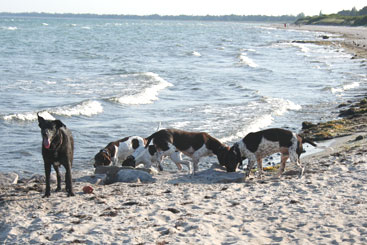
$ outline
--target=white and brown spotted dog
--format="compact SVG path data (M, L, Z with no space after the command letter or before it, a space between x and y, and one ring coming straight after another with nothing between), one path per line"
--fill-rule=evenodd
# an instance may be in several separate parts
M284 171L287 159L296 164L301 168L300 177L303 175L306 166L301 164L300 159L300 155L304 152L302 143L308 143L316 147L316 144L310 140L304 138L288 130L277 128L272 128L256 132L250 133L241 140L233 145L226 157L227 171L230 172L236 171L238 164L241 164L243 159L248 159L246 176L247 178L255 162L257 162L257 166L258 176L261 177L263 169L262 166L262 159L267 156L279 152L281 153L281 163L278 175L279 177Z
M95 160L94 167L101 166L107 166L111 164L115 166L120 162L123 162L127 157L131 155L139 148L144 148L146 142L144 138L137 136L130 136L117 141L111 142L104 148L97 153L94 158Z
M190 174L194 174L198 169L198 164L201 157L212 155L216 155L221 165L225 165L224 159L226 155L229 150L229 147L223 144L218 140L211 136L207 133L203 132L189 132L181 130L175 129L163 129L154 133L147 138L146 148L148 147L151 141L153 141L153 144L159 153L158 158L160 160L162 156L171 156L178 151L192 158L192 165L183 163L188 166ZM175 159L172 159L176 164Z
M136 166L140 163L144 164L145 169L146 168L150 168L153 164L162 172L163 168L161 164L162 161L164 156L160 155L157 151L155 146L150 144L147 148L143 147L139 147L134 153L126 158L122 165L125 166ZM182 153L178 151L175 151L168 155L171 159L176 165L179 170L182 170L182 164L189 166L189 162L182 159Z

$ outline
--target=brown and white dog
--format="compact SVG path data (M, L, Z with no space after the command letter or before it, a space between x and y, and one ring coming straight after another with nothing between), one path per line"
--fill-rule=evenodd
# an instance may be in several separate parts
M145 142L146 142L144 138L137 136L130 136L117 141L111 142L104 148L97 153L94 158L95 160L94 167L101 166L107 166L111 164L115 166L120 162L124 161L127 157L134 153L139 147L144 149Z
M153 139L153 144L156 148L159 154L158 158L159 160L163 156L171 155L176 152L179 151L188 156L192 158L193 162L193 168L191 164L187 164L189 169L190 174L194 174L198 169L198 163L201 157L212 155L216 155L221 165L225 165L224 161L227 153L229 149L229 147L223 144L218 140L211 136L207 133L203 132L189 132L181 130L175 129L163 129L154 133L147 138L147 142L145 147L147 148ZM176 164L175 159L172 159Z
M303 175L306 166L301 164L300 159L300 155L304 152L302 144L304 143L308 143L316 147L316 144L310 140L304 138L288 130L277 128L273 128L251 133L250 133L241 140L233 145L226 157L227 167L227 172L234 172L239 164L241 164L244 159L248 158L248 162L246 176L247 178L256 160L257 162L257 166L258 176L261 177L263 169L262 166L262 158L278 152L281 152L281 163L278 175L279 176L284 172L286 160L289 158L291 162L296 163L301 169L299 177Z

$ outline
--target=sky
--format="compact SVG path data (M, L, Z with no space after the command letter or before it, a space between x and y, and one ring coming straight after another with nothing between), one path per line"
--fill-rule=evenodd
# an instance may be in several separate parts
M0 12L35 12L58 13L79 13L141 15L159 14L160 15L228 15L232 14L239 15L271 15L275 16L284 15L297 15L300 13L307 15L318 15L320 11L324 14L328 14L335 13L341 10L351 10L354 6L358 10L367 5L367 0L305 0L301 1L293 0L178 0L81 0L0 0Z

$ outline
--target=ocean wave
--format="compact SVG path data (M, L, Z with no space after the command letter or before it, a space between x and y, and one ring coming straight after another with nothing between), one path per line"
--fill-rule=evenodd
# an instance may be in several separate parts
M341 87L331 88L331 93L335 94L337 93L341 93L345 91L353 89L359 87L359 82L353 82L351 83L342 85Z
M259 100L252 102L245 107L252 109L248 113L251 115L258 115L248 118L247 122L243 122L244 127L240 128L232 135L220 139L223 142L233 142L245 137L248 133L257 131L265 128L271 125L274 121L274 117L282 115L289 111L296 111L301 109L301 106L287 99L275 98L264 97Z
M286 99L276 98L263 97L262 99L265 103L269 104L272 111L272 115L279 116L283 115L284 114L288 111L290 110L297 111L302 109L301 105L295 104L295 103L291 101Z
M150 104L157 100L158 100L158 96L159 92L167 87L173 86L173 85L162 78L157 74L155 73L150 72L146 72L146 73L137 74L134 76L139 76L143 77L141 79L148 83L151 83L151 85L144 89L140 92L134 94L126 95L109 99L110 100L125 105L133 105L146 104Z
M19 28L11 26L5 27L3 25L2 29L13 31L18 29Z
M258 64L257 64L244 53L241 53L238 57L240 61L241 64L244 64L250 67L254 68L258 67Z
M255 53L256 51L256 50L251 48L247 49L245 48L241 48L240 51L243 52L250 52Z
M301 51L301 52L305 53L309 53L310 52L310 48L308 46L310 45L299 43L291 43L291 45L300 49Z
M344 92L345 91L349 90L354 89L360 86L360 83L358 82L351 82L353 83L349 83L336 87L325 87L321 90L324 91L329 91L333 94L340 94Z
M44 118L48 120L55 120L55 117L52 115L65 116L92 116L103 112L103 108L101 104L97 101L85 101L79 104L47 109L39 112L35 111L31 112L17 113L8 115L1 117L6 121L33 121L37 120L37 113Z
M37 112L27 112L23 113L19 113L3 116L3 120L8 121L33 121L37 120ZM48 120L55 120L55 119L51 114L46 111L41 111L43 112L39 112L39 115Z
M198 57L199 57L203 56L198 52L196 51L192 51L190 54L190 55Z
M92 101L88 100L76 105L69 106L65 106L58 108L50 110L51 113L56 115L67 116L71 117L72 116L91 116L99 114L103 112L103 108L100 102L96 101Z
M246 126L242 128L237 132L234 134L220 139L220 141L228 144L230 142L234 143L235 142L241 139L251 132L255 132L267 127L272 124L274 120L273 116L270 114L266 114L256 117L254 117L250 122L245 124Z

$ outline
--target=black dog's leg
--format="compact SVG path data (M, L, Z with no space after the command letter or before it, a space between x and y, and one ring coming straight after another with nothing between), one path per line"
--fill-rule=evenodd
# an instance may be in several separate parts
M46 184L46 190L44 195L43 198L45 197L49 197L50 195L50 178L51 168L51 164L45 162L44 165L45 170Z
M72 184L71 167L71 163L69 163L68 165L67 163L66 170L65 178L66 184L66 190L68 193L68 197L71 196L75 196L75 195L72 188Z
M54 167L57 177L57 189L55 190L56 192L61 191L61 177L59 169L59 166L54 165Z

